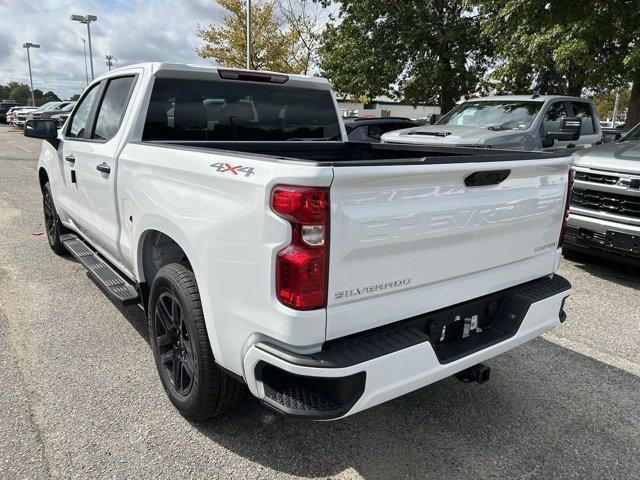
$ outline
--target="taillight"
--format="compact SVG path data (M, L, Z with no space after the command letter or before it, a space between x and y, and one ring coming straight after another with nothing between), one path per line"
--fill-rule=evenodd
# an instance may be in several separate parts
M568 174L567 191L564 212L563 220L559 238L558 243L558 248L562 247L564 243L564 239L568 220L571 200L572 192L573 189L575 172L571 169L570 169Z
M279 252L276 259L276 290L279 301L285 305L298 310L307 310L325 308L327 301L329 230L329 188L315 187L279 185L272 190L271 205L274 212L289 222L292 228L291 243Z

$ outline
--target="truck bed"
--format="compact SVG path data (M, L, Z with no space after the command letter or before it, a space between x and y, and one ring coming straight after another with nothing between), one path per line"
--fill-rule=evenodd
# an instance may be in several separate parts
M137 143L166 146L171 148L204 149L224 150L241 154L249 153L263 156L262 160L296 160L315 163L321 166L337 166L417 164L478 163L499 161L528 160L563 157L570 155L570 151L566 149L560 152L529 152L472 148L462 148L439 146L380 144L353 142L290 141L280 142L229 142L207 141L142 141Z

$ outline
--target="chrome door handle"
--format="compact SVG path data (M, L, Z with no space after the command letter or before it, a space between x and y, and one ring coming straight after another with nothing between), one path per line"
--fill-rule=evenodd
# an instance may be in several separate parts
M109 165L105 162L103 162L97 165L96 164L96 169L101 172L106 173L110 173L111 169Z
M65 160L70 163L73 164L75 163L75 157L73 155L69 155L65 157Z

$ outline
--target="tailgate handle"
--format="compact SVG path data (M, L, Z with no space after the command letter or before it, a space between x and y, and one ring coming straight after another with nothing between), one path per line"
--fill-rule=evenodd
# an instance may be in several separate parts
M505 180L510 174L512 170L497 170L493 171L489 171L475 172L466 177L464 181L465 185L469 187L485 186L490 185L495 185L499 184Z

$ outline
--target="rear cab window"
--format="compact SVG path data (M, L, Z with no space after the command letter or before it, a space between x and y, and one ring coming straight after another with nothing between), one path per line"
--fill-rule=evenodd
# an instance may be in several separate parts
M340 123L331 92L326 90L244 81L222 80L189 80L156 77L144 126L143 140L264 141L308 140L340 140Z

